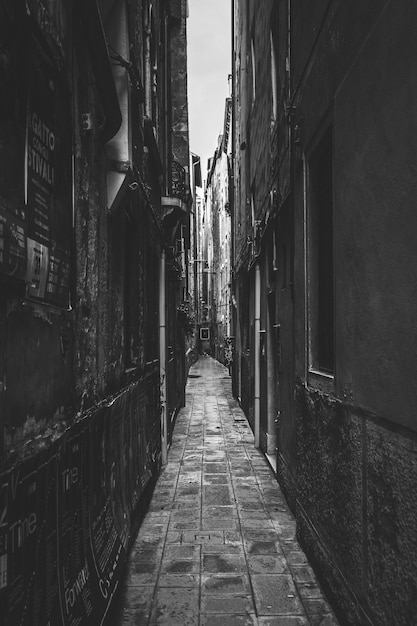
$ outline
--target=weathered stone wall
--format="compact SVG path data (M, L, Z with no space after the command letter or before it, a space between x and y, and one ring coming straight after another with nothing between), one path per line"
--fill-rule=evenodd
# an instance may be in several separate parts
M178 132L184 168L188 163L188 127L172 128L164 114L174 90L179 90L182 123L186 118L186 0L177 24L183 45L180 51L159 46L161 33L169 39L169 5L164 2L67 2L51 0L3 1L0 7L0 254L0 427L1 431L0 486L1 499L0 558L1 563L0 612L6 623L102 623L122 575L127 551L161 465L161 434L159 344L160 250L172 243L160 220L160 199L172 174L162 157L172 145L172 134ZM177 305L182 292L177 272L171 283L166 312L175 357L170 383L172 392L170 409L174 414L184 402L185 374L184 331L178 326ZM145 75L150 76L149 59L145 59L148 31L144 26L152 4L154 44L158 58L156 83L145 84ZM146 88L151 90L158 114L153 120L145 119ZM106 37L119 37L125 48L125 57L108 44ZM183 79L170 90L171 59ZM122 74L123 93L117 93L115 84ZM113 9L119 18L110 24L106 20Z
M409 77L410 59L416 52L409 25L415 18L415 6L364 2L352 12L342 2L333 2L328 6L301 7L294 2L292 16L292 73L296 92L293 124L298 127L295 171L301 171L302 150L308 155L310 147L326 122L333 125L333 145L335 308L335 377L330 386L306 370L306 329L309 323L304 314L306 304L304 230L305 203L302 175L295 180L296 249L296 349L299 384L297 394L297 512L299 537L319 567L342 618L347 624L412 624L415 618L416 542L410 523L417 506L412 491L406 495L404 486L415 480L415 386L413 382L415 333L410 320L410 308L416 275L409 262L413 248L408 235L416 221L411 207L415 192L409 164L415 161L415 149L396 122L415 106L416 95Z
M251 4L246 16L247 3L236 2L236 162L235 261L237 294L242 294L251 259L251 217L250 194L255 194L255 216L261 223L260 254L274 256L277 264L272 282L267 272L270 260L262 264L262 291L273 292L280 339L275 344L279 362L276 379L279 404L277 431L277 475L297 516L299 538L312 558L342 621L348 624L411 624L415 621L416 571L416 543L412 523L417 509L412 487L416 471L416 337L414 320L416 272L414 234L417 224L414 210L416 146L414 141L416 100L415 79L417 51L412 25L416 20L416 7L405 1L381 3L371 0L352 6L339 0L310 3L294 0L290 3ZM311 371L311 259L308 255L312 241L309 219L309 160L314 146L328 125L332 128L335 305L335 366L333 378ZM278 123L269 136L267 127L270 108L269 21L271 9L278 18ZM244 342L242 322L239 327L240 368L237 389L245 388L242 405L249 415L252 409L250 382L256 356ZM254 310L239 297L237 318L251 328ZM256 96L252 103L251 40L262 61L256 67ZM268 221L266 217L266 194L276 190ZM269 234L275 229L275 252ZM264 308L271 301L261 296Z
M417 512L417 503L412 486L416 478L417 467L414 459L417 448L416 437L405 431L397 432L370 414L349 406L318 391L312 392L300 386L297 393L298 453L297 482L297 515L299 536L317 567L324 573L324 579L345 623L354 624L358 623L397 624L412 624L415 608L417 543L413 527L413 521Z

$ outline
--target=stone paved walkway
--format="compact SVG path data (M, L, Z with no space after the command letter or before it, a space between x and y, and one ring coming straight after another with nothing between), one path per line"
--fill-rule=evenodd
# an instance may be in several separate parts
M231 393L231 383L225 367L208 357L202 357L191 370L187 386L187 405L179 414L169 455L169 462L158 480L151 504L131 553L118 609L111 622L112 626L218 626L252 625L275 626L333 626L338 624L295 537L295 522L270 468L262 454L254 448L252 431Z

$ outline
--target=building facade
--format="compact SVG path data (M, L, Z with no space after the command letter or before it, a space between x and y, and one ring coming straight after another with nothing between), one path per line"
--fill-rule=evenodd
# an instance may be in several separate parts
M190 204L186 56L187 1L138 1L90 0L70 3L50 0L4 1L0 7L0 424L2 462L0 476L0 612L8 624L103 623L119 580L134 528L167 452L177 410L183 405L187 366L182 306L186 292L188 232Z
M229 196L230 188L231 123L232 103L231 98L227 98L225 102L224 122L222 132L218 140L218 145L213 156L209 161L205 194L205 233L210 245L207 245L206 262L203 270L207 284L208 325L210 340L210 351L213 357L225 364L229 364L231 360L231 257L231 225Z
M416 44L412 33L417 9L406 1L353 5L336 0L306 4L296 0L255 2L234 0L234 166L235 188L233 218L235 325L236 347L233 376L234 390L253 427L256 443L268 455L297 518L297 536L314 565L343 624L413 624L416 618L417 548L414 523L417 507L413 486L417 480L415 458L417 448L414 375L417 354L414 323L416 268L414 193L417 145L414 130Z

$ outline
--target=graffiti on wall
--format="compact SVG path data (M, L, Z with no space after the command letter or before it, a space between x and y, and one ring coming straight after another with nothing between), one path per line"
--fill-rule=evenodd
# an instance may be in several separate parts
M93 411L75 425L47 451L19 464L0 476L0 615L6 616L5 625L31 626L41 624L72 626L92 623L92 614L97 625L103 622L120 580L126 558L131 528L132 513L152 475L152 459L148 458L148 449L156 448L149 438L155 435L154 423L159 423L158 411L154 408L151 414L147 394L150 381L139 381L123 392L109 403Z

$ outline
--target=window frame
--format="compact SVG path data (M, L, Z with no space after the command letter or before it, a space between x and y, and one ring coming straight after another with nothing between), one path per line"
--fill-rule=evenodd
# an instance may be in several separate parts
M313 139L305 156L306 216L306 280L307 370L308 382L328 392L333 391L336 373L335 300L334 205L334 126L328 115ZM324 176L331 167L330 182L330 189L320 189L320 197L329 204L320 210L321 204L314 191L313 176ZM331 222L329 227L320 228L330 213ZM330 322L331 328L328 334L324 325L326 320ZM326 296L330 298L330 302L325 302ZM320 272L320 268L325 266L325 271ZM325 263L330 259L330 266Z

